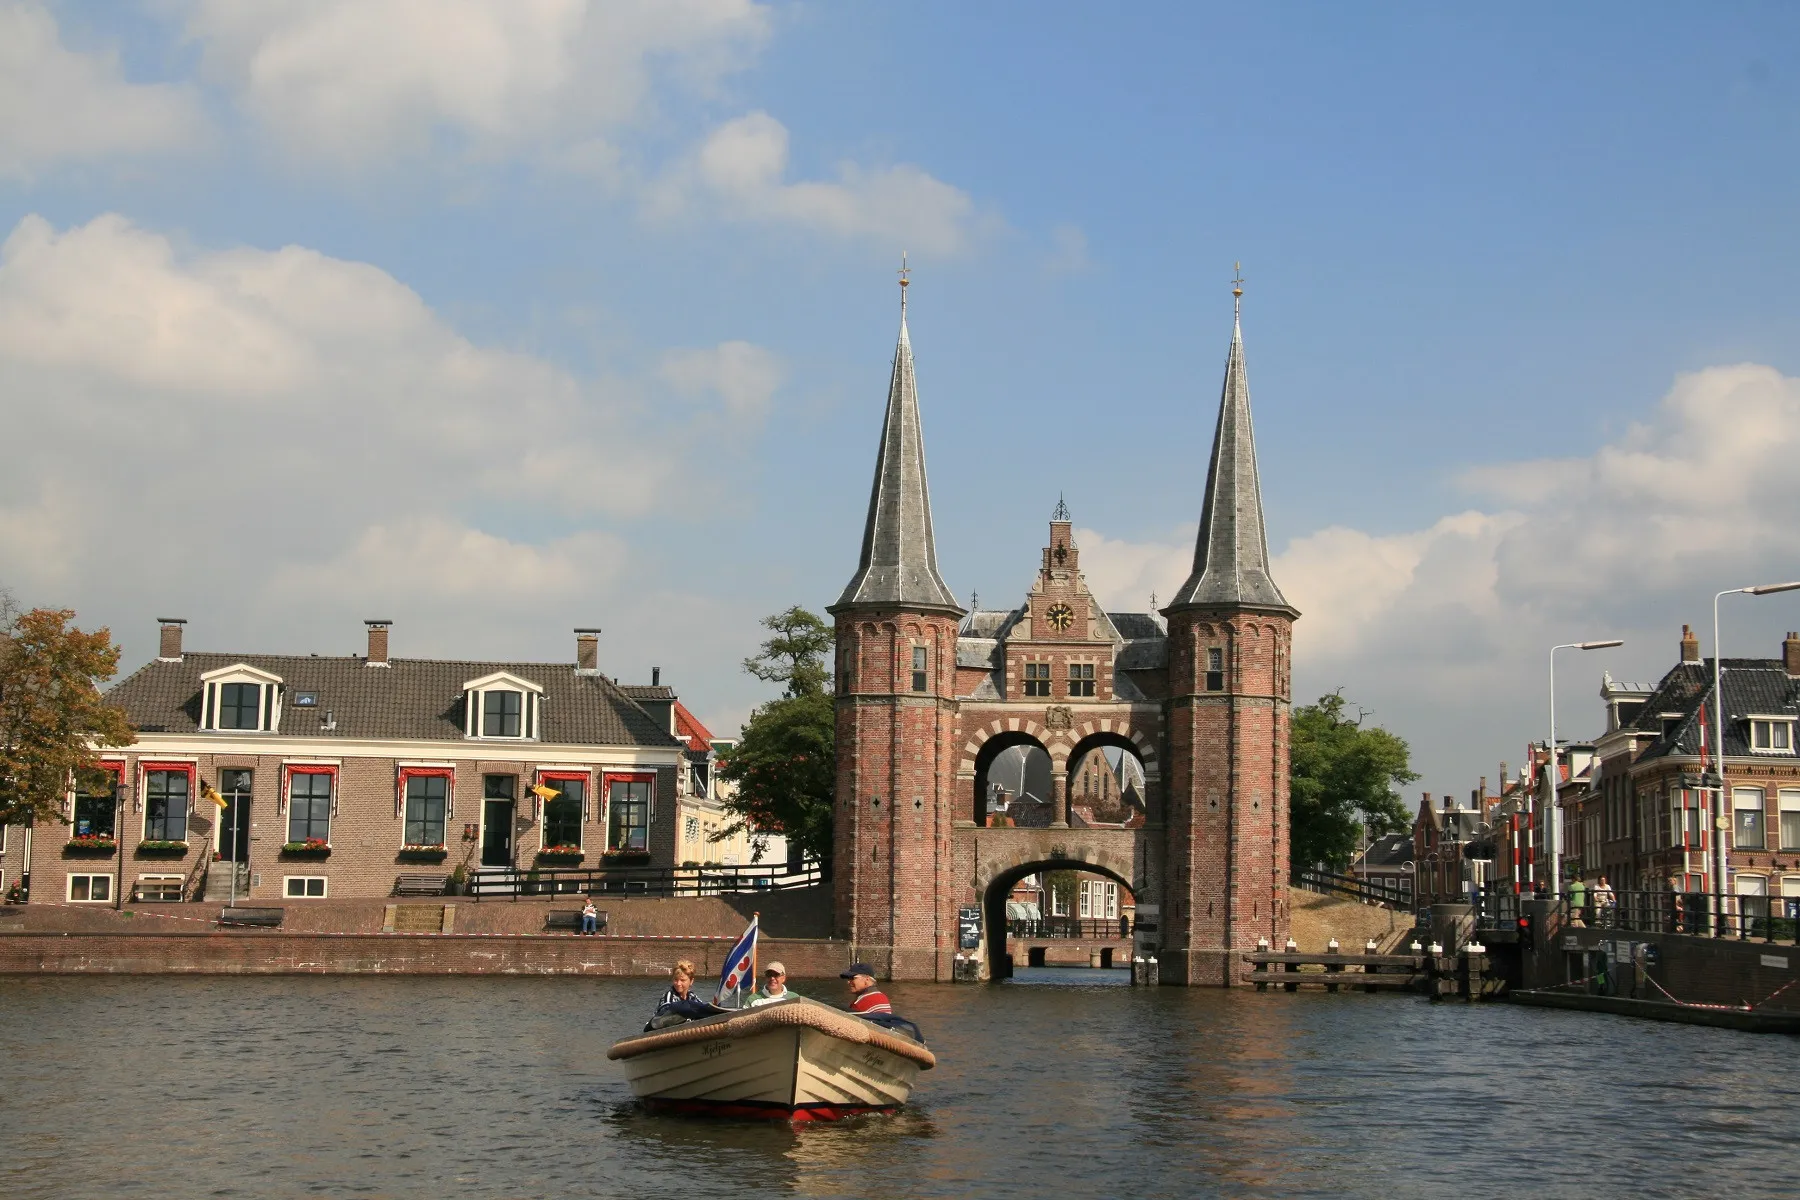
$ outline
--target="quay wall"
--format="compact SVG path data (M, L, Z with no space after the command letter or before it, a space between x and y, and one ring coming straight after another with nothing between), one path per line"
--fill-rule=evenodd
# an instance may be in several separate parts
M1590 974L1607 942L1643 943L1655 948L1655 962L1643 969L1642 978L1629 964L1611 968L1619 973L1616 994L1644 999L1704 1005L1751 1006L1759 1011L1800 1013L1800 946L1751 940L1588 928L1563 924L1527 962L1524 983L1529 988L1563 987Z

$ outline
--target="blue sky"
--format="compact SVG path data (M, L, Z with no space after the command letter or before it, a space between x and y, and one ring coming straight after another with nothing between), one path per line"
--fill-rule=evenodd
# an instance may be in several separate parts
M114 628L134 665L152 651L153 616L185 614L198 648L351 651L366 615L394 618L396 654L565 657L572 625L601 623L606 668L633 679L661 664L699 713L728 731L764 693L737 670L768 610L830 603L853 568L896 320L895 267L910 252L912 315L943 572L959 593L1009 605L1025 592L1058 493L1073 507L1091 584L1112 607L1141 608L1185 573L1229 328L1232 263L1244 262L1246 342L1276 577L1302 610L1295 679L1303 696L1340 686L1413 743L1426 789L1463 791L1543 733L1543 649L1557 640L1624 635L1626 648L1562 668L1564 734L1595 733L1597 670L1653 681L1718 588L1800 574L1800 522L1787 477L1800 432L1795 279L1800 13L1785 5L1529 7L1482 13L1416 7L751 4L741 0L592 5L580 1L0 3L0 400L14 433L0 455L0 583ZM1770 653L1800 615L1790 597L1733 603L1727 653Z

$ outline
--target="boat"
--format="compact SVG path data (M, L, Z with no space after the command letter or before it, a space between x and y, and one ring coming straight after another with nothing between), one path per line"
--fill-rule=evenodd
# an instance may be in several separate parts
M646 1107L658 1110L728 1117L823 1120L894 1109L907 1102L919 1071L933 1069L937 1060L921 1039L812 1000L797 998L734 1010L623 1039L612 1046L607 1056L622 1063L633 1092Z

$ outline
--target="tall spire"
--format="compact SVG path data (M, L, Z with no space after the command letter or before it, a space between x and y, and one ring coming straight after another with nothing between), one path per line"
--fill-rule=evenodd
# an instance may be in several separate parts
M1270 576L1266 538L1242 344L1240 313L1243 279L1233 279L1234 321L1192 572L1165 611L1198 607L1273 609L1297 616Z
M831 611L857 606L937 609L960 615L963 611L938 573L912 353L906 321L906 292L909 272L904 257L900 273L901 321L859 567Z

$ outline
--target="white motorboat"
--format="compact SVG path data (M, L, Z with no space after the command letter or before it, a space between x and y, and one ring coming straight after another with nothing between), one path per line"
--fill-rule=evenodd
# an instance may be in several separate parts
M935 1067L936 1057L922 1042L900 1032L814 1001L797 998L707 1017L624 1039L612 1046L607 1057L621 1061L634 1094L649 1107L718 1116L829 1119L896 1108L907 1101L919 1071Z

